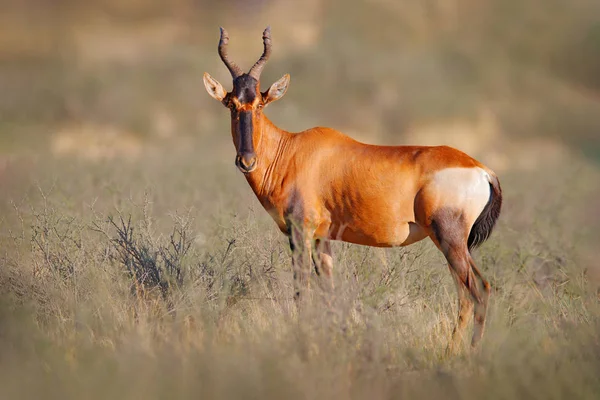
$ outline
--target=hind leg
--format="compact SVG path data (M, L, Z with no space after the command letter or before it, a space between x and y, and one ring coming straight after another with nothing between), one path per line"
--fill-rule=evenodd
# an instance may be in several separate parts
M470 264L468 250L466 245L456 244L449 244L442 239L441 246L445 256L453 272L454 279L457 283L459 294L459 303L462 303L459 312L459 320L452 339L453 345L459 343L470 318L466 316L474 309L475 323L475 333L477 335L477 341L473 336L472 343L473 347L479 340L483 332L482 324L485 322L485 312L487 305L477 285L476 279Z
M473 316L473 311L474 305L469 292L461 281L454 269L449 265L450 271L456 286L458 297L458 312L457 321L452 333L452 337L447 350L448 353L455 353L462 345L464 338L464 333Z
M474 262L470 254L468 254L468 257L471 268L479 279L483 288L481 303L475 304L474 315L475 322L474 327L474 333L472 339L471 346L475 347L481 339L484 332L487 309L491 288L489 283L481 274Z
M444 255L449 265L458 289L459 301L459 319L453 334L451 348L460 342L462 334L468 323L467 315L474 304L475 329L471 345L475 346L482 337L489 293L489 284L483 280L470 255L467 244L469 229L460 211L445 210L437 213L432 219L431 226L432 233L431 238ZM480 293L475 275L479 276L483 283L485 294ZM465 298L469 297L473 300L470 304Z

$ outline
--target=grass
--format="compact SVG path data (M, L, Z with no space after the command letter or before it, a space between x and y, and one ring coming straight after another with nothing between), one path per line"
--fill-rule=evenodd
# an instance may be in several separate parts
M3 198L2 238L0 383L7 398L107 398L170 397L245 398L480 398L595 398L600 390L599 306L594 277L594 220L590 205L599 192L597 169L574 156L567 167L549 160L535 171L501 174L506 200L498 229L475 256L494 287L486 335L479 351L449 356L445 353L457 310L455 290L440 253L429 243L423 242L407 248L385 250L335 243L336 293L329 306L315 284L308 310L299 315L292 299L292 280L287 242L264 212L235 168L202 151L207 157L197 162L197 149L204 148L200 139L192 149L173 146L170 159L154 155L135 163L117 160L95 163L39 157L30 174L13 183Z
M31 13L34 3L3 13L0 77L0 208L0 384L3 398L239 398L340 399L387 398L526 399L597 398L600 392L600 268L597 261L600 184L597 131L600 126L597 69L598 61L598 1L579 0L550 7L543 0L513 1L401 3L387 0L309 2L298 8L290 2L260 2L262 7L236 9L206 1L155 2L99 0L78 5L66 0L52 12ZM227 27L232 35L230 54L241 65L251 65L261 51L260 33L269 22L273 26L274 54L263 74L263 88L288 71L293 79L285 99L266 111L277 125L293 131L316 125L335 127L366 141L393 144L435 139L463 148L499 173L505 197L502 215L490 240L474 256L493 288L486 333L478 351L466 349L451 357L445 353L457 312L455 288L442 256L427 240L407 248L382 250L339 243L334 245L336 291L329 300L313 285L312 297L302 314L294 306L289 246L235 168L227 113L203 92L201 76L207 70L228 88L231 82L215 51L219 24Z

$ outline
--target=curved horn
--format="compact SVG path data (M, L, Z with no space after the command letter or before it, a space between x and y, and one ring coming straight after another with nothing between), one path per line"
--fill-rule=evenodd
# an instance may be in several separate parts
M226 48L229 40L229 36L226 30L222 27L220 27L220 39L218 47L218 52L220 57L230 72L234 79L238 77L244 73L239 66L232 61L228 60L227 48Z
M258 61L254 65L250 70L248 74L255 79L259 80L263 69L271 53L271 36L270 25L264 30L263 35L264 51L262 55Z

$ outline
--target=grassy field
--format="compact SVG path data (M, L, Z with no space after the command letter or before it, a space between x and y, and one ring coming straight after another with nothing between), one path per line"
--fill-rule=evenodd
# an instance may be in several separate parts
M287 241L264 212L229 158L216 156L201 139L191 145L164 147L134 162L118 158L108 161L93 162L39 155L34 161L14 161L7 166L2 208L2 293L0 378L5 398L75 398L138 397L273 398L437 398L443 395L455 398L595 398L600 390L600 361L597 244L598 215L593 213L600 190L599 168L571 154L558 161L549 160L530 171L505 172L501 177L506 196L505 207L495 234L475 255L494 288L486 334L480 350L447 357L445 350L457 312L455 290L443 259L431 243L425 242L403 249L381 250L335 243L337 289L330 307L316 289L307 314L298 316L292 298L290 256ZM219 140L230 141L225 131Z
M98 0L88 7L66 0L46 9L40 1L26 0L0 15L0 127L0 383L2 398L204 398L373 399L388 398L525 399L599 398L600 389L600 265L597 257L600 226L600 126L598 4L591 0L580 0L549 7L542 0L459 2L400 3L386 0L345 2L310 0L300 8L281 1L256 1L254 8L211 6L209 1L154 2ZM274 51L263 75L263 88L288 71L293 77L286 97L265 111L282 129L298 130L316 125L332 126L371 144L450 144L467 152L498 172L506 199L495 233L473 256L493 287L486 333L479 349L471 352L467 343L456 356L445 353L458 310L455 288L442 256L428 240L406 248L380 249L334 243L336 293L329 299L314 286L306 312L299 314L294 303L288 242L259 204L235 164L227 111L204 93L201 75L206 70L230 88L229 78L216 53L219 25L224 24L232 34L230 55L245 67L260 55L260 33L267 23L273 26ZM19 24L20 7L32 12Z

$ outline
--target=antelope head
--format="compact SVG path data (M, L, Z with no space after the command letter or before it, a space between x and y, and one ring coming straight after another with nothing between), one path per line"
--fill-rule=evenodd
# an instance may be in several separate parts
M233 83L233 88L231 92L227 92L219 82L207 73L204 74L204 84L209 94L225 106L230 109L231 115L233 141L237 152L235 162L236 166L245 174L254 171L260 161L257 156L255 149L260 142L262 113L265 106L283 96L288 88L290 77L287 73L265 92L260 92L260 75L271 53L271 39L270 26L263 31L264 52L248 73L244 73L240 67L228 58L227 47L229 36L225 29L220 28L221 35L218 47L218 51L221 59L232 75Z

